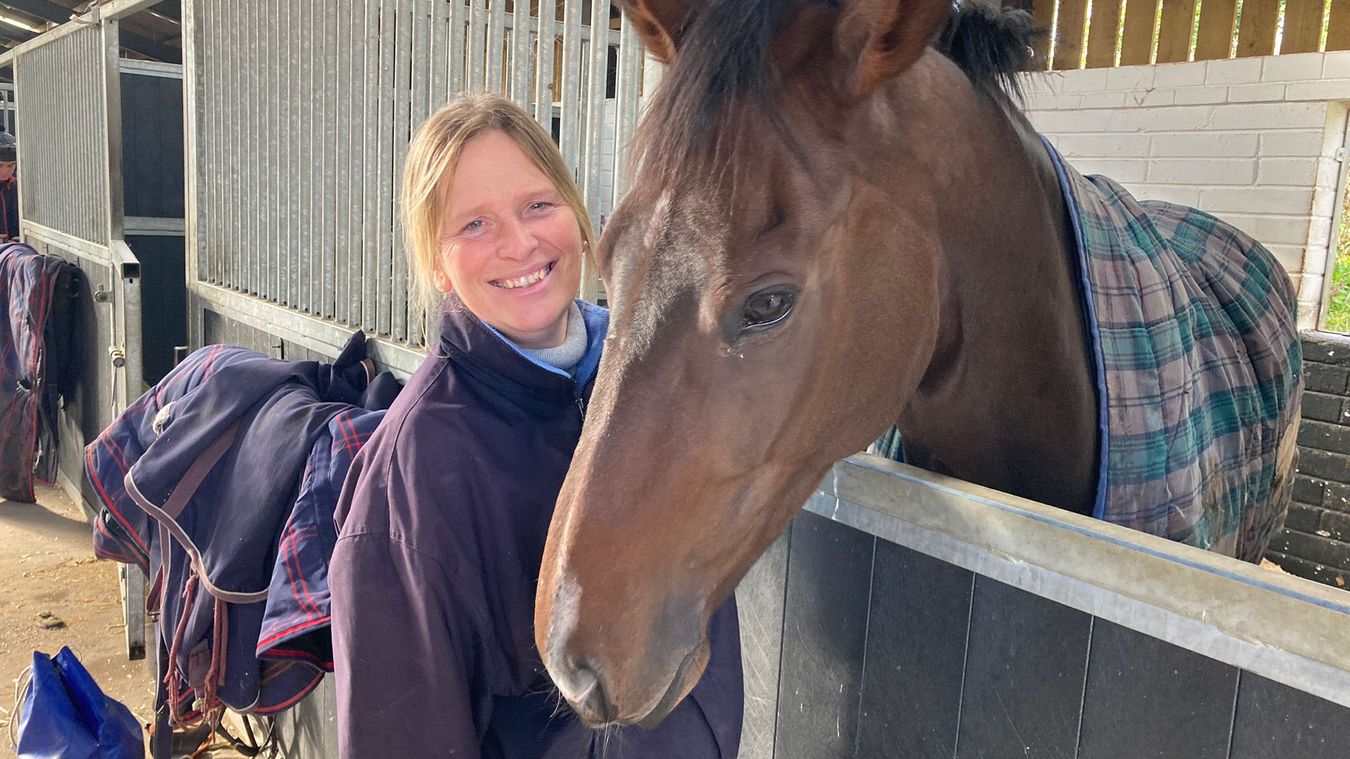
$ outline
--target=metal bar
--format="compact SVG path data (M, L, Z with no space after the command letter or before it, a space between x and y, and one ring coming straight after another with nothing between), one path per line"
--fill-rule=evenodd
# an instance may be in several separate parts
M313 210L317 188L315 184L314 135L316 82L315 43L312 25L322 14L316 14L315 0L305 0L299 3L301 13L296 23L299 37L300 61L297 73L299 102L295 112L298 131L298 145L297 156L300 162L295 176L299 180L297 214L300 265L295 277L296 289L294 305L303 312L314 313L312 293L319 266L317 259L315 222Z
M616 207L631 186L630 145L635 132L640 100L641 80L642 46L634 25L625 14L622 20L621 40L616 77L616 98L615 157L612 207Z
M588 61L588 82L583 112L585 116L584 137L581 147L585 152L583 187L593 228L600 229L600 215L609 212L609 194L604 192L602 159L607 141L603 138L609 46L608 41L609 0L591 0L591 30ZM590 257L584 257L580 291L581 297L592 302L598 300L601 285L599 276Z
M466 92L468 87L467 74L466 28L468 17L462 0L449 0L449 35L448 57L449 69L448 73L450 93L457 95Z
M348 241L346 246L348 261L346 269L348 307L345 324L362 324L363 256L365 241L363 234L365 209L364 188L368 174L364 159L364 151L369 142L364 120L366 105L368 72L363 64L368 58L366 51L365 0L349 0L352 4L350 16L353 22L350 30L352 54L348 64L351 78L350 137L348 156L351 163L351 179L348 183L348 212L347 217Z
M580 39L582 8L582 0L563 0L564 16L562 35L562 65L561 116L559 135L560 148L565 161L575 178L580 180L581 164L580 128L579 119L582 81Z
M557 9L556 4L557 0L539 0L538 34L536 40L535 106L534 117L552 134L553 109L556 96L554 85L555 58L557 54L557 45L555 27Z
M265 205L268 222L267 258L271 263L264 270L260 283L259 296L271 301L279 301L282 295L282 263L286 261L289 254L286 221L286 210L283 205L283 185L289 185L284 170L285 146L284 136L287 126L280 105L285 91L287 70L284 58L288 53L284 43L285 12L280 6L290 7L286 4L267 3L268 11L266 36L270 64L267 74L266 104L268 129L264 140L268 157L266 172L267 201Z
M412 134L429 116L432 101L434 57L432 53L432 8L439 0L413 0L413 28L414 32L412 82L413 98L407 133L401 144L400 165L405 162L408 144ZM398 221L396 240L400 251L397 257L402 263L404 274L401 288L406 316L406 339L410 345L420 345L423 341L423 315L415 289L416 274L407 261L408 251L405 244L401 203L395 203L395 214ZM395 177L396 194L402 186L402 169Z
M201 65L200 61L201 29L197 23L197 0L185 0L182 4L182 63L185 75L182 81L182 123L184 170L184 245L186 257L185 276L189 285L201 279L201 225L200 208L201 186L201 160L200 156L201 136L198 132L201 127Z
M360 214L363 226L362 243L362 303L360 323L365 331L374 332L376 325L378 290L378 273L374 263L376 240L379 165L378 160L378 138L381 65L380 67L379 4L383 0L365 0L364 63L363 69L365 90L362 100L363 112L362 148L363 152L363 196Z
M450 3L445 0L431 0L430 5L431 9L430 59L430 89L429 114L437 111L449 98L450 38L449 20L450 12Z
M500 95L504 94L503 74L506 62L504 36L505 20L505 5L503 0L491 0L490 4L489 23L487 31L487 44L485 60L487 66L486 73L486 88L488 92Z
M123 228L124 236L182 236L186 234L185 219L168 217L123 217Z
M1350 707L1350 597L1341 591L1174 542L872 456L858 455L838 463L806 507L812 512L977 573L1337 703Z
M102 66L93 70L102 71L102 128L95 132L102 140L98 152L104 155L103 171L107 189L103 211L106 221L105 239L111 243L122 240L124 207L123 178L121 79L119 65L118 22L112 19L102 25ZM142 376L139 372L132 375L139 389ZM139 346L139 311L135 336ZM138 389L133 398L140 394ZM138 355L136 363L140 363Z
M167 63L120 58L119 65L122 72L140 75L183 80L185 64Z
M318 352L336 355L351 336L352 330L341 325L244 295L208 283L195 283L191 291L192 295L233 319ZM425 352L376 337L367 342L368 355L381 366L387 368L403 379L408 378L424 360Z
M380 59L381 81L379 103L379 126L376 132L378 143L376 172L378 179L376 230L377 242L376 251L377 309L375 317L376 332L380 335L389 335L391 330L391 298L393 268L392 259L392 209L393 139L396 77L395 60L397 53L396 25L394 21L396 0L383 0L381 4Z
M337 97L334 102L333 117L341 126L335 130L334 155L331 174L326 179L335 189L332 209L334 229L333 319L339 323L349 323L349 305L351 277L350 266L350 234L351 222L348 211L351 205L351 191L355 178L352 159L352 144L356 131L352 111L354 45L351 34L354 16L351 0L343 0L335 12L335 49L330 52L335 59Z
M531 66L530 45L531 34L530 11L530 0L514 0L513 14L511 18L511 61L512 71L510 95L517 104L526 109L530 109L533 92L530 83Z
M285 247L288 264L282 276L283 285L279 302L295 308L298 304L300 271L304 242L299 222L300 193L295 180L301 172L299 118L300 102L303 94L299 84L301 39L300 28L301 10L296 2L288 2L285 22L287 59L288 60L283 112L285 121L282 131L285 136L284 162L287 169L282 177L283 217L286 227Z
M24 231L29 239L45 242L58 247L82 259L94 262L107 267L110 255L108 246L99 244L28 219Z
M480 92L486 89L486 60L485 39L487 22L486 9L486 0L469 0L469 20L467 32L467 55L465 74L465 89L469 92Z
M260 36L265 33L261 28L263 21L261 8L255 7L243 14L247 20L245 29L251 33L243 55L258 63L243 66L238 74L245 84L241 102L246 113L243 158L248 168L247 191L241 192L246 203L247 233L242 243L250 263L250 276L241 291L257 295L263 288L269 259L267 246L264 240L267 221L264 212L265 195L262 190L263 180L259 175L264 167L266 144L271 142L266 126L267 112L272 109L259 107L259 103L272 101L265 100L264 74L273 64L273 51L260 49L267 45L260 43Z
M401 237L402 228L397 197L409 140L410 118L413 101L413 81L410 56L403 52L416 46L412 40L411 11L414 0L400 0L397 5L398 12L395 33L395 92L393 119L390 208L390 249L392 272L390 299L390 336L403 342L408 339L407 267ZM419 60L425 60L425 54Z
M338 181L339 173L338 128L339 118L338 109L343 100L338 88L342 79L342 68L339 64L338 35L338 15L330 9L320 8L319 18L323 24L323 44L320 48L320 80L323 84L323 103L320 110L319 127L324 140L320 144L321 161L316 161L319 172L319 186L324 189L320 197L320 253L323 257L324 269L315 299L319 305L319 315L329 320L335 315L338 298Z

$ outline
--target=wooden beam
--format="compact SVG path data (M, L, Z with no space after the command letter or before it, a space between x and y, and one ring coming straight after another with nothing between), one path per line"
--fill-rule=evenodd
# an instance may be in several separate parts
M1084 25L1086 20L1087 0L1063 0L1059 3L1054 55L1052 66L1054 70L1072 70L1080 68L1084 42Z
M1033 43L1034 59L1033 68L1037 70L1047 70L1050 64L1049 55L1051 39L1050 35L1054 24L1055 6L1054 0L1035 0L1029 6L1038 29L1041 33Z
M1168 0L1163 3L1161 19L1159 25L1159 36L1156 63L1180 62L1189 60L1191 34L1195 16L1195 0Z
M1325 6L1323 0L1287 0L1285 9L1284 28L1280 54L1318 51Z
M1091 68L1110 67L1115 65L1121 17L1121 7L1120 0L1095 0L1089 25L1086 67Z
M1343 50L1350 49L1350 3L1342 0L1332 0L1326 47L1326 51Z
M1241 16L1237 49L1237 57L1246 57L1270 55L1274 53L1274 42L1279 10L1279 0L1244 0Z
M1127 0L1120 60L1120 65L1130 65L1147 64L1151 62L1154 26L1157 12L1157 0Z
M1204 0L1201 9L1195 60L1205 60L1226 59L1230 57L1234 29L1236 18L1236 0Z

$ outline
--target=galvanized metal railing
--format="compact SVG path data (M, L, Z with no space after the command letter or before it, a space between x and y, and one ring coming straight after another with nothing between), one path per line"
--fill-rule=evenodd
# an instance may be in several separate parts
M18 56L15 67L17 90L28 105L18 111L18 129L24 137L22 148L21 216L25 221L104 246L111 238L111 208L120 202L119 189L110 179L107 120L109 115L109 80L116 76L107 72L108 45L117 54L116 21L89 25Z
M476 0L346 0L281 4L259 0L191 0L184 10L187 70L189 275L194 298L254 326L284 331L318 350L337 348L326 337L344 334L333 325L357 326L396 345L383 348L396 368L408 368L426 339L427 321L412 289L402 247L397 197L407 145L415 128L436 109L460 92L495 92L516 100L553 132L580 185L596 227L626 190L625 151L636 122L644 62L636 32L607 0L545 0L541 3ZM587 270L582 295L594 298L599 292L598 276ZM192 332L200 338L200 316Z

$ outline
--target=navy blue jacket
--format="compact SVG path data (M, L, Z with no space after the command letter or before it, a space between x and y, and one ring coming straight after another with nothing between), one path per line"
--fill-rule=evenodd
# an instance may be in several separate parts
M560 701L534 647L533 609L540 562L555 501L579 438L590 385L597 366L609 314L584 303L590 348L573 377L527 358L450 296L442 313L441 338L352 465L338 507L339 537L330 572L340 752L347 759L445 756L492 759L566 758L729 759L738 753L743 693L736 610L730 601L713 617L711 662L701 682L661 725L650 731L630 726L606 737L585 728Z

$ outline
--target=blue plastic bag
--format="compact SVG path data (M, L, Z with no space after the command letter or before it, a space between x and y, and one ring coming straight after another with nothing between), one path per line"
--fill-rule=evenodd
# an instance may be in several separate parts
M35 650L31 680L17 717L17 752L19 759L131 759L145 757L141 725L127 707L105 695L68 647L63 647L54 658Z

